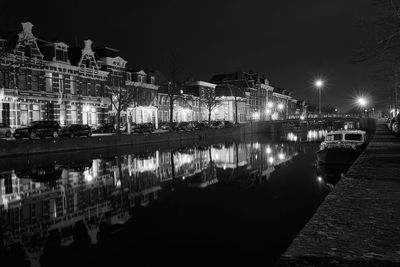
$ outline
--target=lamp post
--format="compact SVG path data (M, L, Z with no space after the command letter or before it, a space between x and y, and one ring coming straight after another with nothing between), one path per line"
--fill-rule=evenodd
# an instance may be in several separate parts
M321 89L324 83L321 79L319 79L315 81L315 85L318 90L319 98L319 115L320 117L322 113L321 110Z

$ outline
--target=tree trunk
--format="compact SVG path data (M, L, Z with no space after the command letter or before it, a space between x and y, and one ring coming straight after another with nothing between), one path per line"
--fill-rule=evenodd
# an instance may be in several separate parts
M237 125L238 121L238 111L237 102L237 98L235 95L235 122Z
M122 108L118 107L116 117L116 131L119 135L120 131L120 119L121 109Z
M208 109L209 112L208 117L208 123L210 127L211 119L211 111L212 110Z
M169 120L172 127L173 119L173 111L174 107L173 104L174 106L174 101L173 97L170 97L170 110L169 108L170 114L170 118Z

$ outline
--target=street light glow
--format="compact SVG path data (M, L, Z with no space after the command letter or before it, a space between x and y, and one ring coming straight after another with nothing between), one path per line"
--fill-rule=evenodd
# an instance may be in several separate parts
M268 108L272 108L274 106L273 102L268 102Z
M285 107L284 106L281 102L279 105L278 103L278 109L281 110Z
M367 105L367 101L364 97L360 97L357 99L357 103L362 107L365 107Z
M317 88L321 88L323 86L324 82L320 79L319 79L315 81L315 85Z

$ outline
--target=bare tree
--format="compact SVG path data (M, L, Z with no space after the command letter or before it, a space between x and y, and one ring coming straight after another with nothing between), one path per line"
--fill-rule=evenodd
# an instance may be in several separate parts
M167 59L168 63L167 64L168 74L167 72L168 77L167 77L169 81L167 85L167 94L169 101L169 120L172 125L173 122L173 114L175 101L183 98L183 88L185 83L185 79L183 78L183 74L185 69L183 65L179 55L175 50L171 50L168 58Z
M367 31L368 39L363 41L362 43L353 54L352 62L358 63L363 62L370 62L374 69L369 76L370 80L375 83L378 83L380 88L391 88L394 92L394 102L396 110L397 108L397 91L400 84L400 12L400 0L374 0L373 4L377 13L376 19L370 20L365 20L360 22L361 28Z
M133 88L128 88L124 86L118 85L113 85L111 86L107 86L105 87L109 89L109 93L112 105L114 108L116 112L116 124L117 130L116 128L117 133L120 133L120 129L121 119L120 121L121 112L125 110L133 103L134 97L134 90L131 89Z
M211 118L211 113L219 104L220 106L221 101L216 95L215 89L211 88L204 88L201 93L200 97L200 101L206 108L208 112L208 122L210 126Z
M173 117L174 107L175 101L176 101L182 98L183 91L181 90L179 85L177 83L169 82L167 86L167 94L169 101L169 114L170 112L169 120L172 126L173 121Z

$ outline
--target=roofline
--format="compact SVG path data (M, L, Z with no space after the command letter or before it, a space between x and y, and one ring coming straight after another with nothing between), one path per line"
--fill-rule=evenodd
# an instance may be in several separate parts
M189 86L201 86L214 88L218 85L216 84L215 84L203 81L193 81L195 82L190 82L186 85Z

